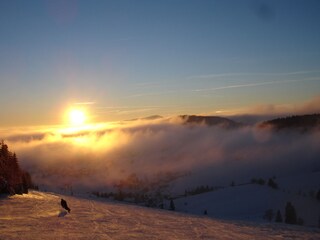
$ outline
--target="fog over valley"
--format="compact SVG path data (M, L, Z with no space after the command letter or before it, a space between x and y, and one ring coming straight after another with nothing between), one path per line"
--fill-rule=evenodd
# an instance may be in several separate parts
M156 184L165 183L168 189L176 194L183 192L186 188L200 185L223 186L228 185L233 181L240 183L248 182L255 177L269 178L275 176L285 176L303 172L320 171L320 165L318 159L320 152L320 132L317 128L310 131L300 131L296 129L277 131L271 127L261 127L261 124L253 125L241 124L225 118L216 118L184 116L173 118L160 118L153 120L136 120L89 128L74 132L70 130L59 131L52 129L41 132L31 129L26 132L22 132L6 135L5 140L18 155L22 167L29 171L35 183L43 190L60 190L67 187L72 187L74 191L112 190L120 183L133 176L141 181Z

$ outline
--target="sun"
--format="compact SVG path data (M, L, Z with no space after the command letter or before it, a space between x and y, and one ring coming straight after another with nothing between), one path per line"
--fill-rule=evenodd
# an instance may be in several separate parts
M86 116L84 112L84 111L77 109L72 109L71 111L70 109L69 116L69 120L70 124L76 126L80 126L84 124L86 120Z

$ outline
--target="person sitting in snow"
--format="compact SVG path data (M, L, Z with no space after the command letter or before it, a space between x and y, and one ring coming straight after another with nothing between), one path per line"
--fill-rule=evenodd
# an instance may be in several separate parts
M66 200L62 199L61 200L61 206L65 209L70 213L71 210L68 206Z

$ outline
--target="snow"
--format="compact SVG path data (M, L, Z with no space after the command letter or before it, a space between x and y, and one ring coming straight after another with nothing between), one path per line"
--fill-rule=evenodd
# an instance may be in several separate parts
M186 197L179 197L174 200L176 210L181 212L203 216L206 209L208 216L215 218L233 220L258 221L262 221L266 211L272 209L274 216L274 221L276 213L279 209L283 217L286 203L290 201L296 209L298 217L303 219L305 225L315 227L319 226L320 216L320 206L319 202L316 198L316 194L320 188L320 172L310 172L306 173L298 173L286 176L281 176L274 179L280 188L276 189L267 186L268 178L265 178L266 184L262 185L246 183L237 185L233 187L229 185L214 191ZM181 192L176 196L183 196ZM165 204L169 207L169 201Z
M289 190L296 193L303 192L307 194L308 194L312 191L316 194L317 191L320 190L320 171L316 172L308 173L298 173L294 175L278 178L280 179L276 180L279 184L281 188Z
M289 200L294 206L298 216L304 220L304 224L308 226L318 226L320 214L320 206L319 201L314 198L286 192L280 189L276 190L269 187L255 184L248 184L248 185L229 187L215 191L192 196L183 197L174 200L175 206L177 211L199 215L202 215L206 209L208 216L221 219L243 220L250 221L263 221L263 216L268 209L272 209L274 214L274 221L276 213L279 209L283 217L286 204Z
M132 205L121 204L113 202L104 202L91 198L64 196L56 194L32 191L28 194L22 195L17 195L0 199L0 240L11 239L156 239L261 239L320 239L320 230L315 228L311 228L281 224L251 223L240 221L229 221L191 215L164 210L151 209ZM67 213L60 207L60 198L66 199L71 210L71 214Z

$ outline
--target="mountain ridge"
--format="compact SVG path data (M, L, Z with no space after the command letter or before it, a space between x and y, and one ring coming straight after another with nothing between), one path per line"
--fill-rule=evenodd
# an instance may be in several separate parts
M216 116L209 116L191 115L180 115L179 117L183 120L184 124L204 124L211 127L212 126L222 126L223 128L232 129L238 128L242 126L243 126L243 124L232 120L228 118Z
M305 115L296 115L279 118L274 119L260 123L258 126L262 128L268 128L268 127L277 131L293 129L297 130L301 132L308 132L312 130L319 129L320 129L320 114L309 114Z

